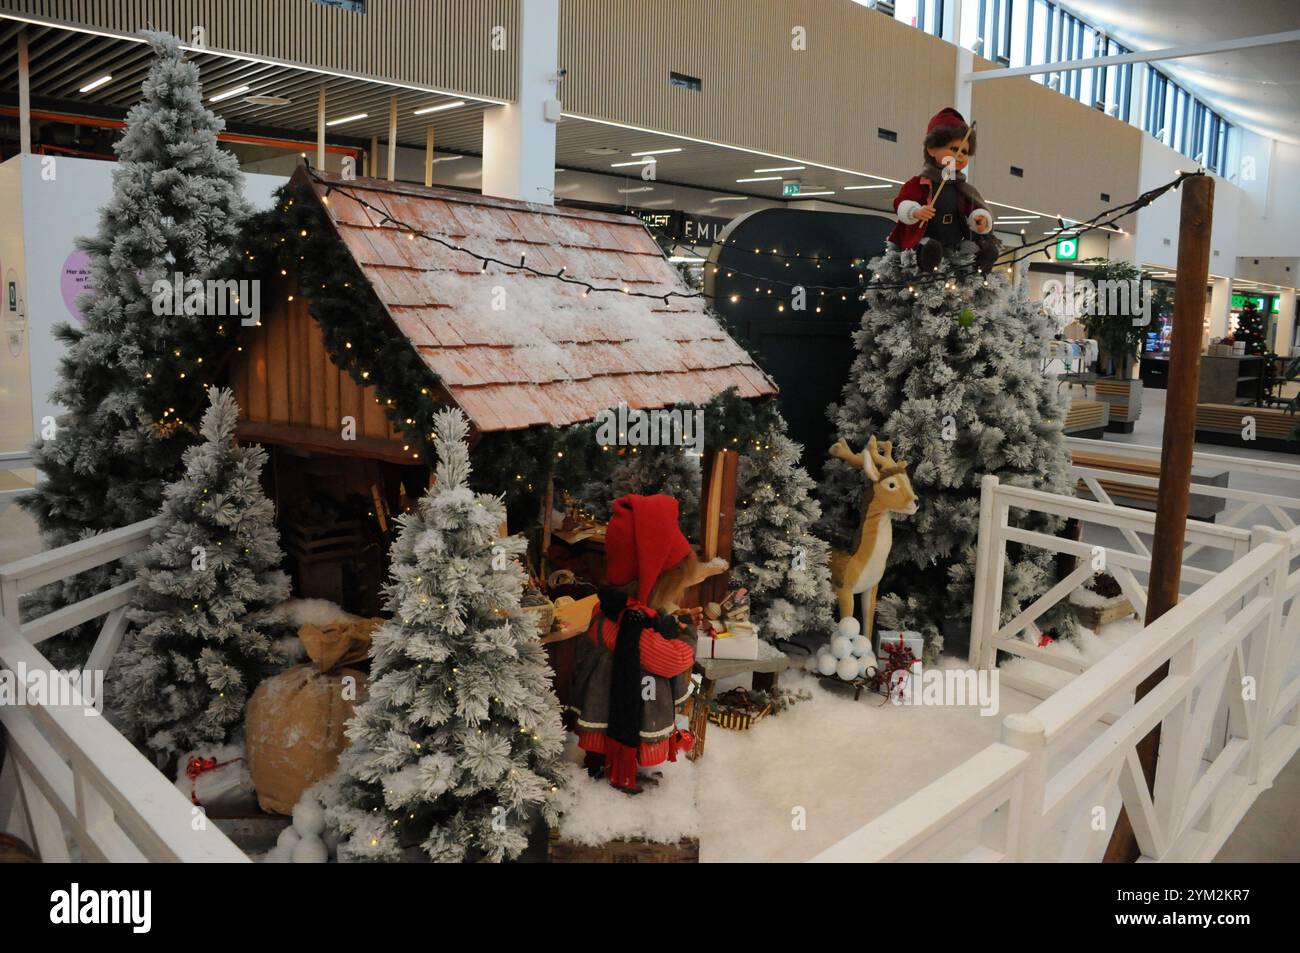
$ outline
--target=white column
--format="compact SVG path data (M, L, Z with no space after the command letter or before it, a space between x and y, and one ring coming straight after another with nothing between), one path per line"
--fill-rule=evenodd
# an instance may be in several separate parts
M317 117L317 147L316 168L321 171L325 171L326 155L326 87L322 81L319 90Z
M398 99L396 95L392 95L390 101L389 126L387 163L387 181L395 181L398 127Z
M962 78L973 71L973 64L974 54L971 50L958 46L956 52L956 60L955 87L953 101L953 106L968 122L973 119L978 121L979 117L971 116L972 102L972 83Z
M1210 326L1209 332L1212 339L1223 338L1228 332L1232 290L1232 282L1230 278L1211 278Z
M546 204L554 204L556 133L560 105L556 97L558 45L559 0L521 0L518 35L506 40L514 44L518 56L517 99L511 104L488 108L483 115L482 194Z
M19 30L17 38L19 101L20 153L29 155L32 151L31 136L31 114L28 40L25 28Z
M943 15L942 38L955 45L960 46L960 37L962 10L962 0L949 0L943 6Z
M1276 332L1273 345L1273 352L1283 356L1290 356L1295 325L1297 294L1296 289L1283 289L1280 293L1279 313L1277 317Z

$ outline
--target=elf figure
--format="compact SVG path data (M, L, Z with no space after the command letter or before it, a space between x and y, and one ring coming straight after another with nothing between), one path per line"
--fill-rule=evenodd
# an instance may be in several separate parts
M918 270L924 273L935 270L941 262L944 248L973 252L980 271L986 273L991 270L1002 248L992 234L993 218L979 193L965 178L964 171L976 147L975 131L957 111L949 107L942 110L929 121L924 146L924 164L922 173L906 181L893 202L899 220L888 240L902 249L916 248Z
M586 634L577 638L573 683L579 745L586 752L585 765L591 777L605 775L612 785L634 795L642 789L638 768L651 768L690 750L694 738L676 726L677 707L690 695L696 636L693 626L675 615L686 588L728 567L721 559L700 563L678 524L678 502L670 497L629 495L615 501L605 540L607 585L599 590L600 605Z

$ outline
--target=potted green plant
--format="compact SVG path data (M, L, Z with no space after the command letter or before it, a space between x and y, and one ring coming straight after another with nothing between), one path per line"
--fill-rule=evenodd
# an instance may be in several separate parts
M1093 258L1085 260L1084 264L1092 265L1090 290L1081 303L1080 320L1089 336L1099 343L1099 379L1095 384L1097 397L1110 406L1109 430L1130 433L1141 412L1142 383L1134 378L1138 349L1148 329L1151 303L1144 300L1144 276L1140 269L1130 263Z

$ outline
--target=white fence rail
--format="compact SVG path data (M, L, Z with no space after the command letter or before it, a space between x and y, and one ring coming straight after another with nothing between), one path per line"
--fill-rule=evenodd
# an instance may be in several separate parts
M1290 568L1300 554L1300 532L1258 527L1248 536L1247 550L1225 570L1203 581L1178 605L1026 713L1006 717L1001 740L818 856L819 862L946 859L1099 861L1123 806L1129 816L1144 860L1205 861L1213 858L1250 805L1300 747L1300 572ZM980 556L990 558L1003 535L1005 507L1011 504L1054 513L1065 507L1060 497L1000 486L985 483ZM981 575L985 585L976 592L977 612L982 612L981 649L972 649L973 661L1010 640L1008 626L994 631L993 580ZM1162 729L1154 792L1149 791L1137 759L1137 743L1158 725ZM1240 529L1191 526L1209 544L1238 544ZM1169 675L1139 702L1132 701L1136 685L1167 662ZM1104 715L1122 712L1108 725Z
M0 767L0 828L29 839L44 862L73 860L69 838L84 861L246 862L248 858L136 749L116 731L65 674L56 672L35 645L79 624L106 616L85 670L106 671L125 631L125 611L135 583L126 583L23 625L19 618L19 598L38 587L114 561L147 547L154 524L151 519L0 567L0 670L17 673L40 673L48 693L40 700L0 705L0 722L4 730L4 760Z

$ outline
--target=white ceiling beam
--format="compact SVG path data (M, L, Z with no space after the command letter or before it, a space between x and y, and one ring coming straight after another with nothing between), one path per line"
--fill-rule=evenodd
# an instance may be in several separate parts
M1300 41L1300 30L1227 40L1220 40L1163 49L1070 61L963 73L961 82L975 82L987 80L1094 68L1157 60L1176 59Z

